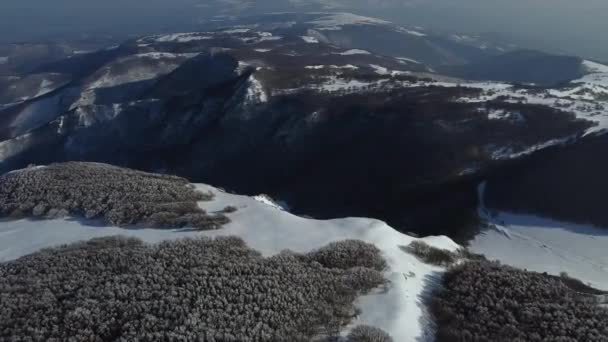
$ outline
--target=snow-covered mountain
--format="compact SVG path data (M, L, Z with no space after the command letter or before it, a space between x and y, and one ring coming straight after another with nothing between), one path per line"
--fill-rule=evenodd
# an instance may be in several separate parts
M353 239L369 242L379 247L389 267L384 274L390 282L387 290L379 289L358 299L356 304L362 311L346 330L358 324L365 324L381 328L389 333L397 341L432 341L433 327L421 299L428 297L439 282L439 276L446 268L424 264L412 255L403 251L401 247L409 245L413 241L421 241L435 247L454 251L460 247L447 237L441 236L416 239L398 232L383 222L365 218L350 218L322 221L298 217L258 199L228 193L208 185L196 184L198 190L215 194L213 201L198 202L200 206L208 212L217 212L228 206L235 206L238 210L230 216L232 222L221 229L207 232L198 232L181 229L171 230L147 229L126 229L109 226L87 225L78 220L64 219L36 221L26 220L0 222L0 262L7 262L43 249L98 237L119 235L139 238L148 244L185 238L228 236L240 236L248 245L266 256L276 255L288 249L294 252L303 253L322 247L332 242Z
M207 31L141 37L117 46L53 62L19 76L13 82L30 82L26 91L5 92L0 117L0 170L5 171L36 163L70 160L102 161L149 170L171 172L248 194L267 193L288 203L293 211L318 217L363 216L380 218L405 231L459 235L463 228L476 223L477 185L481 179L502 169L504 165L551 146L562 146L590 138L606 130L606 67L598 63L576 59L580 72L571 81L552 86L507 83L502 81L471 81L439 73L442 65L470 63L481 58L500 58L501 50L476 47L469 39L439 36L418 28L401 27L381 20L344 13L286 14L219 19L205 23Z

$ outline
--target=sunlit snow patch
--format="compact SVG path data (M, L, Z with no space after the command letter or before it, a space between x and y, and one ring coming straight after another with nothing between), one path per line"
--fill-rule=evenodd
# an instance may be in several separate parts
M264 103L268 101L268 96L263 86L260 81L255 78L254 75L250 75L248 83L249 82L247 90L246 99L246 103Z
M396 59L401 62L409 63L422 64L418 61L410 58L401 57L397 57Z
M419 37L423 37L427 36L427 34L417 31L408 29L401 27L400 27L396 29L399 32Z
M343 52L337 53L336 54L347 56L350 55L369 55L370 53L369 51L358 49L351 49Z
M319 43L319 40L317 38L309 36L302 36L301 38L307 43Z
M525 119L521 113L517 112L512 112L501 109L494 109L496 110L491 110L488 114L488 119L493 120L505 120L522 123L520 122L525 122Z
M167 35L158 36L154 37L157 42L176 42L181 43L200 40L206 40L213 39L213 37L209 35L201 35L200 33L192 32L190 33L179 33ZM145 37L144 40L145 42Z

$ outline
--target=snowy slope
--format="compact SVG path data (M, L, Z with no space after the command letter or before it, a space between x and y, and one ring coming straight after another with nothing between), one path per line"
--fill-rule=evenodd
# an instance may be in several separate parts
M608 73L608 66L595 62L587 60L582 61L583 68L588 72L593 73Z
M569 275L602 290L608 290L608 253L606 247L608 243L608 230L588 225L584 225L558 221L540 217L501 212L489 214L482 206L480 213L488 222L491 228L479 234L470 244L469 248L474 252L483 254L490 259L496 259L506 264L521 268L539 272L545 272L555 275L565 272Z
M358 305L363 311L354 324L363 323L379 327L390 333L396 341L432 341L432 329L426 312L420 302L429 289L437 282L443 269L423 264L414 257L400 250L399 246L408 244L415 239L402 234L380 221L363 218L351 218L321 221L297 217L265 201L243 196L228 194L207 185L196 185L200 190L215 192L216 198L210 202L201 202L201 206L210 212L220 210L229 205L237 206L238 211L230 216L233 221L221 230L209 232L197 232L185 230L162 230L146 229L128 230L114 227L86 226L75 220L29 221L0 222L0 261L11 260L43 248L96 237L121 234L137 237L151 243L184 237L201 236L236 235L241 237L251 246L267 256L275 254L285 249L290 249L297 252L306 252L334 241L346 239L360 239L377 245L382 251L390 267L385 276L392 281L387 292L372 293L359 299ZM447 237L429 237L422 240L433 246L453 250L459 247Z

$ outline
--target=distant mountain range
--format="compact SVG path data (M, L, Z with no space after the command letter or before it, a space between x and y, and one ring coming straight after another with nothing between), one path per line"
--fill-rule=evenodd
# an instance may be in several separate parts
M68 160L99 161L153 171L170 172L246 194L267 193L287 203L294 212L318 217L363 216L381 218L404 231L462 237L467 227L476 226L479 182L490 178L490 195L515 189L499 176L504 169L524 165L546 149L576 148L598 138L608 126L608 66L574 57L558 56L494 44L477 37L438 34L416 27L399 26L382 20L345 13L286 13L244 17L222 17L203 23L202 31L141 37L104 49L87 52L59 51L49 63L21 58L35 52L17 49L3 60L4 76L0 76L0 170L4 172L26 166ZM576 220L587 211L581 201L576 213L564 208L559 215ZM550 214L551 210L530 204L515 209ZM509 207L515 197L505 197L493 202L498 207ZM556 202L569 203L562 193Z

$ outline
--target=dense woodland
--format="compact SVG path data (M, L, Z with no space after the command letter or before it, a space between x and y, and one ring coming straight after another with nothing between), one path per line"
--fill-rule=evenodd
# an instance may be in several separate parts
M438 325L437 342L466 341L509 342L545 341L566 342L596 341L608 341L608 310L598 305L598 299L595 295L576 291L568 286L569 281L564 281L558 278L501 265L497 262L481 261L471 261L452 267L445 275L442 288L431 302L431 309Z
M267 259L248 246L238 237L190 239L147 245L138 240L119 237L108 237L41 251L0 265L0 340L22 341L39 340L108 341L209 341L213 342L282 341L310 341L314 338L332 340L360 311L353 304L358 296L386 283L381 270L386 264L376 247L359 241L339 242L303 255L287 251ZM349 342L391 342L391 338L380 330L362 325L351 332ZM368 259L351 259L355 255L366 255Z
M69 162L41 167L34 167L6 174L0 177L0 215L15 218L27 217L46 218L56 218L70 215L90 219L103 219L106 223L119 226L143 224L153 227L163 228L190 227L203 230L216 229L230 221L224 214L208 214L198 206L197 201L211 200L214 194L197 192L186 179L172 176L140 172L104 164L92 163ZM235 208L227 208L227 213Z

